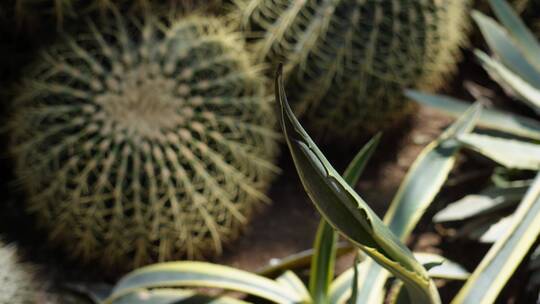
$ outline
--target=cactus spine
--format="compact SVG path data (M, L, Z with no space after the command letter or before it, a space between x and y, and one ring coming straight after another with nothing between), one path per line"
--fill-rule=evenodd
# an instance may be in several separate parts
M278 62L284 63L291 100L295 105L296 112L305 116L308 125L320 134L328 132L330 136L350 138L356 134L377 130L382 127L391 125L405 114L408 107L401 92L406 86L432 90L444 84L446 76L454 70L459 54L459 46L463 43L468 22L468 1L440 0L348 0L321 1L309 0L302 1L239 0L237 5L245 26L261 33L262 37L256 46L259 56L274 64Z
M130 19L116 15L99 28L91 23L89 32L67 40L64 44L46 51L33 74L27 78L21 94L14 104L14 114L10 121L17 175L29 197L28 210L36 215L41 226L49 230L51 240L60 243L71 254L86 261L98 260L106 267L130 268L149 263L184 257L194 258L221 253L223 244L236 238L261 200L268 200L264 193L276 170L273 163L277 150L274 115L264 88L264 79L244 48L241 37L218 19L194 15L167 22L148 17L144 20Z

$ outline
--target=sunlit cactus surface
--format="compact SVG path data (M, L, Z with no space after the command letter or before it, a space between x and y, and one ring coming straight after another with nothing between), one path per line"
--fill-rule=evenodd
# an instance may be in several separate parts
M27 78L14 105L10 126L17 177L28 198L27 208L49 232L50 239L57 242L69 253L86 261L98 260L103 266L130 268L152 262L184 257L197 258L221 253L223 244L235 239L261 201L268 200L264 193L276 170L273 164L276 149L275 118L260 75L260 68L252 63L239 36L218 19L194 15L181 17L175 21L160 21L149 17L143 20L121 17L116 14L103 25L90 24L88 32L79 34L46 51Z
M256 47L259 58L267 60L273 66L280 62L285 63L288 91L297 113L303 115L310 129L333 138L345 137L349 140L356 135L368 133L393 125L407 114L410 108L402 94L402 88L412 87L433 90L444 84L448 75L455 70L460 54L459 47L464 42L469 22L468 11L470 1L438 0L349 0L324 1L306 0L300 1L276 0L236 0L242 24L253 32L252 36L258 38Z

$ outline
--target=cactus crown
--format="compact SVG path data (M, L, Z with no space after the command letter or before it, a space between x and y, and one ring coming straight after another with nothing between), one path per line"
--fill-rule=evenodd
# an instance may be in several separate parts
M15 247L10 245L6 245L0 242L0 304L17 304L36 303L39 287L35 280L34 276L30 267L19 262Z
M439 0L373 0L301 1L242 0L237 1L244 25L263 36L256 46L259 56L273 63L284 61L286 74L290 91L299 93L291 99L297 100L296 113L308 115L308 124L317 125L324 129L335 129L332 135L344 134L348 137L366 128L375 130L382 126L391 124L390 120L400 116L406 106L401 92L404 87L428 87L432 89L443 83L444 77L454 67L467 22L466 9L469 1Z
M117 15L100 27L91 23L89 31L45 52L42 60L28 79L14 107L15 114L10 121L17 175L29 196L29 209L50 232L51 239L62 242L69 252L86 260L98 259L106 266L120 265L129 268L156 261L182 257L194 258L221 252L223 243L235 238L259 201L267 199L264 192L276 170L273 163L277 147L273 111L268 102L259 68L253 66L240 37L219 20L195 15L183 17L177 21L159 21L155 18L129 19Z

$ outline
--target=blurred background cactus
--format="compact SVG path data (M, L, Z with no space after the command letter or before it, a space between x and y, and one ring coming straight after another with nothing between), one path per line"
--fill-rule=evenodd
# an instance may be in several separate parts
M156 18L125 18L114 13L104 24L90 23L88 31L80 33L45 51L28 74L12 107L9 126L16 176L27 196L27 208L49 232L49 237L73 256L112 268L128 269L152 262L184 257L197 258L221 253L223 244L235 239L261 201L268 201L265 192L277 168L272 164L277 150L274 113L265 90L260 68L251 61L240 36L218 19L193 15L167 21Z
M411 108L401 93L402 88L411 87L434 90L444 85L447 77L455 70L460 54L459 48L464 42L469 24L467 14L470 1L421 1L417 0L393 1L388 0L342 1L302 1L236 0L244 27L252 30L257 38L256 47L258 56L274 65L279 62L284 62L288 89L291 93L296 113L303 116L308 128L327 139L345 138L349 141L360 134L372 133L382 128L389 128L404 118Z
M35 19L44 16L53 16L56 20L58 27L62 26L64 20L67 18L79 17L86 12L97 11L104 13L112 7L115 7L123 11L140 12L144 12L159 7L163 7L170 11L174 9L205 9L214 8L221 4L221 0L196 1L194 0L167 0L161 1L139 0L5 0L0 6L0 10L11 13L15 18L19 26L25 25L26 22L32 22L39 24Z
M37 282L30 267L19 262L15 246L7 245L0 241L0 304L16 304L39 303L38 298L45 296L40 293L41 286Z

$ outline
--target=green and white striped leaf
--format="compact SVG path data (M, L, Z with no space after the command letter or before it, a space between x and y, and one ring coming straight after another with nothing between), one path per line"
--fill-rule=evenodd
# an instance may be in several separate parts
M327 303L328 290L334 276L334 270L336 255L336 247L338 236L333 227L323 219L319 224L315 240L314 248L315 252L311 265L309 283L309 291L314 302L315 303L320 304Z
M428 271L431 277L434 278L450 280L465 280L471 275L463 267L456 263L448 260L436 254L428 253L415 253L415 257L421 262ZM388 303L393 304L412 304L408 298L406 290L404 291L402 282L398 281L394 281L390 287Z
M358 290L358 268L356 267L352 267L353 271L353 277L351 281L351 295L348 300L346 304L354 304L357 302ZM358 254L355 258L353 265L357 265L361 262L358 256Z
M503 65L508 67L517 74L521 78L535 87L540 88L540 73L527 59L517 45L509 35L507 31L494 20L478 12L472 12L473 19L475 20L490 48Z
M433 217L433 222L440 223L454 221L459 221L487 214L492 212L496 212L516 204L520 201L526 192L530 185L517 185L504 188L494 187L490 187L482 191L478 194L468 195L461 199L448 205Z
M275 280L280 284L289 289L294 293L300 294L304 300L311 299L311 295L304 284L301 280L294 272L290 271L286 271L280 276Z
M436 266L432 267L428 270L429 275L433 278L451 280L465 280L469 278L470 274L467 270L457 263L441 256L436 254L430 253L419 253L415 252L414 254L416 258L420 263L424 265L433 264L437 264Z
M492 109L483 109L477 122L477 126L511 134L517 136L540 140L540 122L521 116ZM407 89L406 94L410 98L422 104L433 107L451 116L458 117L462 115L471 104L464 101L446 96L429 94Z
M513 10L511 6L505 0L489 0L490 5L498 19L508 31L513 39L515 39L516 43L527 59L529 61L534 65L536 69L540 71L540 57L537 55L540 54L540 45L535 36L526 26L517 14Z
M482 51L476 50L475 54L482 64L484 68L492 77L496 81L504 88L513 95L533 109L538 114L540 114L540 91L511 71L506 67L500 63L494 60Z
M466 280L471 274L459 264L436 254L428 253L419 253L415 252L414 255L417 260L423 265L435 263L439 265L433 267L428 270L430 277L434 279L459 280ZM338 304L345 303L347 299L351 294L351 284L353 283L354 273L354 269L351 267L339 276L332 284L330 290L330 303L336 303ZM373 303L382 303L383 299L382 297L373 301ZM357 271L364 269L360 264L356 266ZM362 285L357 282L357 284L360 288ZM378 295L383 296L383 293Z
M531 248L540 233L540 172L534 182L514 214L514 218L509 228L504 235L491 248L480 264L475 270L465 285L454 299L452 303L459 304L481 304L494 303L498 295L521 262Z
M341 304L345 303L352 297L354 289L352 288L353 280L356 282L357 286L361 286L359 280L361 270L366 268L361 266L367 262L364 260L350 268L337 277L332 283L330 287L329 296L329 302L334 304ZM382 297L372 303L382 303L383 299L383 293L377 293ZM358 293L356 296L356 301L358 301ZM356 279L354 278L356 273Z
M110 303L130 293L145 289L178 287L183 288L201 287L210 288L216 288L237 291L243 293L252 295L277 303L299 303L305 300L302 292L294 291L277 282L248 272L225 266L202 262L196 262L188 261L186 262L176 262L162 263L149 266L143 267L130 273L120 280L113 290L111 295L105 304Z
M464 115L424 149L412 165L391 204L384 218L384 223L388 225L391 231L404 243L441 188L454 165L457 154L462 145L456 139L456 137L469 132L473 129L477 118L480 113L480 105L476 104L466 111ZM360 269L360 287L357 303L376 303L375 300L383 297L379 294L384 292L384 286L389 274L378 265L369 260L362 265L367 269Z
M309 282L310 293L313 299L314 303L328 303L328 290L334 277L334 267L336 256L336 247L338 236L333 227L323 218L320 222L316 236L314 246L315 254L313 258ZM358 182L360 176L367 164L380 140L380 133L373 138L358 152L345 171L343 177L346 182L352 187Z
M114 304L177 304L181 303L186 304L202 304L200 303L209 304L250 304L248 302L228 297L212 297L198 294L194 291L186 290L160 289L154 290L142 290L131 293L111 302Z
M276 79L276 98L280 103L281 125L291 154L303 185L312 201L327 221L336 229L367 254L390 271L404 282L409 293L415 303L441 303L437 291L426 271L414 258L412 254L383 223L371 209L343 179L329 163L295 117L286 99L281 71L278 71Z
M459 139L466 147L475 151L491 159L499 164L511 169L540 170L540 144L527 143L527 142L479 134L467 134L459 136Z
M272 259L269 264L256 271L257 274L266 277L273 278L288 270L292 270L305 268L311 265L313 257L315 253L315 249L308 249L285 257L281 259ZM337 244L336 251L336 257L340 257L357 249L348 242L341 242Z
M503 236L504 236L510 227L514 219L513 214L512 214L498 220L497 222L492 225L480 236L478 240L483 243L494 243L498 240Z

